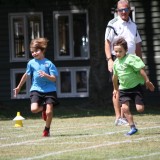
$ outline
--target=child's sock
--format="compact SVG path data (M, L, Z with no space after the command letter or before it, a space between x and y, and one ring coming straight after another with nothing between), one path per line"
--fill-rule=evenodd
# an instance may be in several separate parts
M130 125L131 130L132 128L136 128L135 124L131 124L133 125Z
M49 132L50 128L45 127L45 130Z

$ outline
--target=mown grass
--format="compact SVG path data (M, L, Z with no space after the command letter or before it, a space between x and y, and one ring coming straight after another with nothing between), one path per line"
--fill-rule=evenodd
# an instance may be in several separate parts
M26 116L25 112L20 113L27 119L23 121L23 127L17 128L14 127L14 121L10 118L1 118L0 125L0 160L16 160L14 159L25 160L41 159L46 160L127 160L131 159L144 160L159 160L160 154L160 112L158 108L147 108L144 114L138 114L133 110L134 117L139 130L138 134L128 137L123 135L129 130L129 126L114 126L114 113L111 111L108 112L103 109L88 109L76 107L68 107L69 108L60 107L55 109L53 121L51 127L51 136L46 138L41 136L45 124L43 120L41 119L39 114L34 117ZM15 114L12 118L16 116Z

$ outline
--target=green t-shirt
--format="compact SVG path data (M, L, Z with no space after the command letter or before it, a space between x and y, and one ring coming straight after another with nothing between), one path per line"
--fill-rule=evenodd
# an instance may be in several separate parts
M118 76L119 81L120 85L119 84L119 89L128 89L133 88L139 84L144 84L144 79L141 75L139 70L145 67L145 65L141 59L137 56L132 54L126 54L122 59L118 59L118 58L114 61L113 72L113 74Z

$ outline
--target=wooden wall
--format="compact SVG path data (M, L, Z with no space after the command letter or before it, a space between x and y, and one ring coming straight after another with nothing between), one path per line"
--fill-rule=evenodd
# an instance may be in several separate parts
M146 70L151 80L154 84L156 88L155 92L153 93L151 93L147 91L146 96L146 101L153 102L158 102L160 86L160 1L156 0L151 0L153 1L147 0L131 0L131 5L135 6L136 12L136 22L141 35L142 41L143 39L142 44L143 58L146 65Z
M9 46L8 14L10 13L36 11L43 12L44 28L44 35L50 39L50 44L54 44L53 43L53 19L52 14L54 10L66 10L73 9L76 5L80 8L84 8L88 9L89 13L89 19L90 51L90 61L86 61L85 63L89 63L91 68L90 77L90 94L89 98L92 104L102 106L107 106L108 102L111 102L111 97L112 93L111 91L112 85L109 80L109 74L107 70L107 63L105 59L104 46L104 40L105 28L109 20L113 18L113 14L111 12L111 8L115 7L116 1L110 0L91 0L75 0L66 1L60 0L48 0L44 1L40 0L31 0L33 1L25 0L23 1L19 0L15 0L11 1L7 0L0 0L0 19L1 23L0 28L0 60L1 58L0 67L0 102L4 102L3 101L12 103L13 100L10 99L10 91L11 93L10 84L10 68L17 65L14 63L10 63ZM146 92L145 95L147 101L152 102L158 103L160 84L160 0L131 0L131 5L135 6L136 12L136 21L143 41L142 46L144 60L146 64L146 70L150 78L156 86L156 90L154 93ZM50 45L47 53L51 60L54 60L53 53L54 46ZM26 63L20 63L21 67L26 67ZM75 66L76 62L70 62ZM55 65L58 65L64 62L60 62Z

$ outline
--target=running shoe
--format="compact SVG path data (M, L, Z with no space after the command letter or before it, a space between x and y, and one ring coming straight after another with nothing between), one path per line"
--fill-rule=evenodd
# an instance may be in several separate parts
M134 128L130 128L132 129L127 133L125 134L126 136L130 136L138 132L138 129Z
M44 130L43 133L43 135L41 136L45 137L49 137L50 136L50 132L46 130Z
M128 121L126 121L128 120L124 118L120 118L116 120L115 119L115 124L116 126L129 125Z

